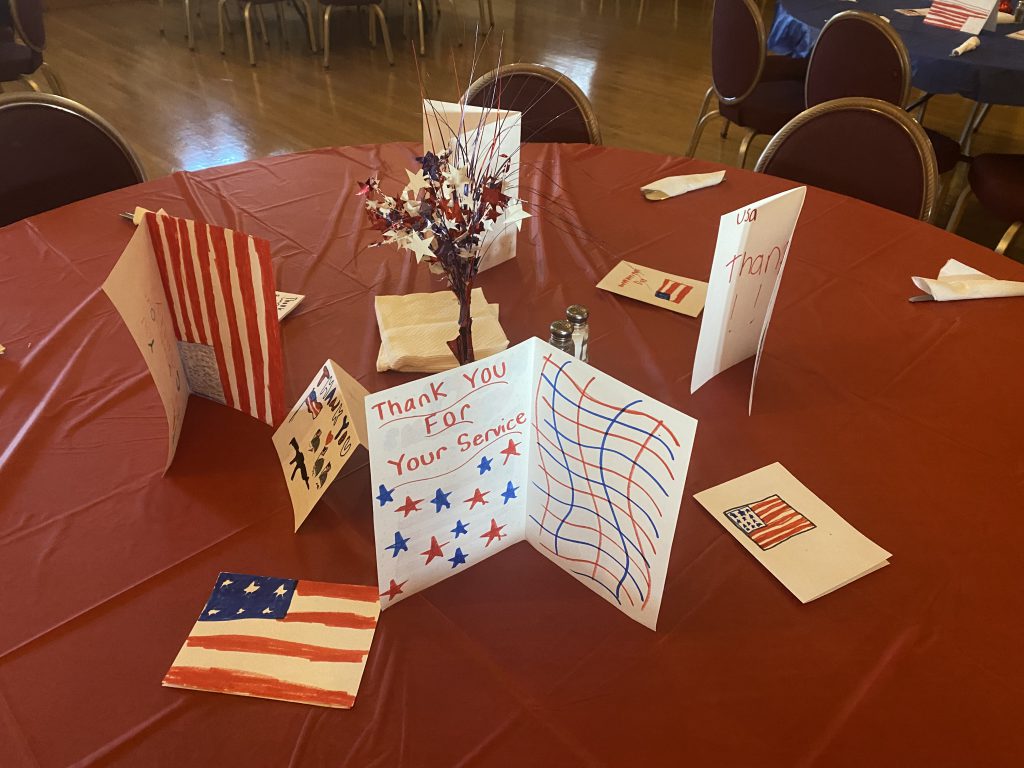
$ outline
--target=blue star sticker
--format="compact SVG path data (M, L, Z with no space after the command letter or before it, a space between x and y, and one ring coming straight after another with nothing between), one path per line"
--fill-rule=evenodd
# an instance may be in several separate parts
M452 567L453 569L462 564L466 563L466 555L462 552L461 548L457 548L453 557L447 560L453 563Z
M381 507L394 500L392 494L395 489L387 489L385 485L380 484L379 488L379 492L376 497Z
M400 532L396 531L394 543L384 549L389 550L393 550L392 558L397 557L400 552L408 550L407 544L410 539L402 536Z
M450 531L455 535L456 540L461 534L467 534L468 532L467 526L460 520L458 520L456 527Z
M431 501L435 506L435 512L439 514L442 508L450 508L451 506L448 498L452 492L444 493L441 488L438 488L433 499Z
M481 459L479 464L477 465L480 475L482 475L486 472L491 470L491 460L484 455Z
M504 499L503 505L508 503L512 498L517 498L516 493L518 487L514 486L510 480L507 485L506 489L501 495Z

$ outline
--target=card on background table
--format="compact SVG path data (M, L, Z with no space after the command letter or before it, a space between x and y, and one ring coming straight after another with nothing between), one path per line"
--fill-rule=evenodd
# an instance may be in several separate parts
M295 310L304 299L305 295L290 293L276 290L275 294L277 309L278 319L282 320L288 315Z
M707 283L675 275L621 260L597 285L598 288L692 317L698 316L703 309L707 290Z
M965 32L975 36L983 30L996 31L999 0L933 0L923 23L930 25Z
M809 602L887 565L890 554L861 534L805 486L779 463L775 463L695 495L695 499L751 554L803 603Z

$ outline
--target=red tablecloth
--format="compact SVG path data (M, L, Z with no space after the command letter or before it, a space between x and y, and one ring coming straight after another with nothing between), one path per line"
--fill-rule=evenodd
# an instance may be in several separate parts
M517 258L478 279L513 343L540 333L573 301L592 308L594 365L700 420L657 634L631 621L523 544L384 612L355 707L346 711L163 688L160 682L221 570L364 584L376 584L368 468L362 453L297 534L267 426L226 408L193 397L173 468L161 478L167 428L155 388L131 337L100 287L132 231L116 214L138 204L237 228L271 240L278 288L309 296L282 326L290 403L326 357L335 359L374 392L410 378L373 372L379 342L372 311L373 294L440 289L411 258L372 248L354 183L378 170L398 184L417 147L393 145L322 150L169 177L77 204L0 230L0 465L0 764L161 766L748 765L1019 765L1024 754L1021 568L1024 533L1024 411L1020 408L1024 300L910 304L911 274L933 276L950 256L999 277L1024 280L1024 267L937 229L827 192L809 191L768 338L752 417L746 413L751 364L740 364L690 396L688 383L700 322L593 288L619 258L707 280L720 214L790 186L781 180L730 169L723 185L663 203L645 203L638 187L659 176L716 169L712 163L604 148L525 146L522 194L536 213L520 235ZM693 493L779 460L848 521L893 554L892 565L806 606L799 603L692 499Z

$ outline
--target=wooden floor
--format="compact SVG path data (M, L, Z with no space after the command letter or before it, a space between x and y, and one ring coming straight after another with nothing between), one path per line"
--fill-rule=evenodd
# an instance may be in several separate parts
M181 2L167 0L165 36L159 33L161 11L152 0L130 1L58 7L47 13L48 59L63 79L69 96L90 106L115 124L138 152L150 176L321 146L419 139L420 129L419 87L411 38L414 13L404 35L402 0L385 0L397 65L389 67L382 47L369 48L366 13L341 9L333 15L331 69L323 70L320 57L312 54L296 11L287 8L285 30L279 30L272 12L266 13L271 45L257 41L257 67L249 67L240 17L234 8L226 55L219 54L215 1L193 0L196 52L187 49ZM555 67L573 78L593 100L606 144L670 154L684 153L709 78L710 0L493 0L496 26L483 44L478 74L494 65L500 48L504 61L530 61ZM441 20L427 32L427 54L419 59L427 91L434 98L455 99L465 85L472 66L479 3L474 0L441 0ZM1024 151L1024 109L995 107L975 140L974 151ZM970 105L958 96L934 98L925 123L958 136ZM710 125L698 149L697 155L735 165L739 130L725 139ZM965 219L963 233L992 247L1005 227L972 205ZM751 164L765 142L763 138L751 151ZM945 203L947 213L956 190ZM1013 254L1024 257L1022 245Z

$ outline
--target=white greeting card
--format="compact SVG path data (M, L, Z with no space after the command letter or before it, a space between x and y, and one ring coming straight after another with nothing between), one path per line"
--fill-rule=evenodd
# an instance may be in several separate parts
M956 30L976 35L983 30L995 31L997 23L999 0L934 0L924 20L925 24Z
M275 294L278 319L282 320L294 311L304 299L305 295L290 293L282 291L276 291Z
M625 261L621 261L597 284L598 288L692 317L698 316L703 309L708 287L707 283L645 267Z

